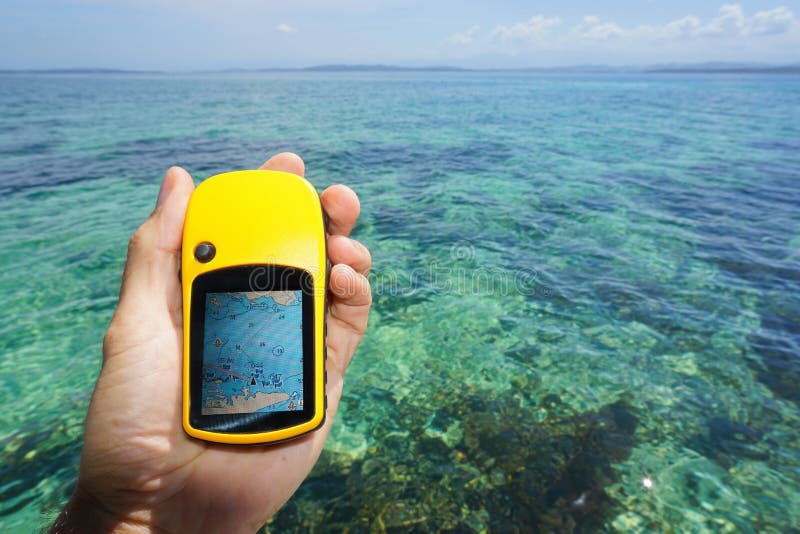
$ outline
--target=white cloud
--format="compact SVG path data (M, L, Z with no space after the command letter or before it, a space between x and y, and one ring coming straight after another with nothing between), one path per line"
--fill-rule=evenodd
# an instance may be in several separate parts
M782 6L771 10L757 12L750 21L748 27L748 33L756 35L771 35L785 33L789 31L795 24L796 20L793 12Z
M748 18L740 4L723 4L714 18L704 21L692 14L660 25L643 25L625 28L614 22L592 15L583 17L580 22L567 31L558 32L553 29L563 23L559 17L546 17L538 14L525 22L504 26L497 26L491 33L492 39L498 42L523 44L532 41L538 44L567 44L572 41L609 41L625 37L629 41L660 39L682 39L718 37L722 38L773 35L797 31L800 35L800 24L792 11L784 6L764 11L760 11ZM450 36L449 41L458 44L468 44L472 42L477 25L467 32Z
M299 30L287 24L283 23L280 24L278 24L275 28L276 30L282 33L289 34L295 33Z
M480 29L479 25L474 25L466 31L461 33L455 33L451 35L447 39L448 44L460 45L467 45L473 42L474 38L478 33Z
M655 24L623 25L601 16L589 15L570 23L557 16L536 15L519 23L495 26L487 35L488 39L478 39L478 25L449 37L446 42L489 56L498 54L508 57L524 57L528 54L545 50L553 53L548 55L561 61L580 61L585 57L601 57L605 61L618 61L630 58L667 61L708 59L730 61L797 61L792 52L800 43L800 18L787 7L781 7L749 13L739 3L725 3L719 7L717 13L709 17L701 18L692 14Z
M491 35L492 39L505 42L522 41L540 40L546 36L552 28L560 25L562 21L559 17L548 18L541 15L536 15L526 22L514 24L509 26L499 25L492 31Z
M696 17L689 16L671 22L661 27L649 28L654 33L662 37L673 38L696 37L739 37L753 35L775 35L789 32L796 24L796 19L792 11L785 7L780 7L769 10L756 12L752 17L747 17L740 4L724 4L719 8L718 15L704 24Z
M668 23L662 27L653 29L656 34L662 37L669 38L680 38L694 35L697 30L701 25L701 21L696 17L690 15Z
M585 16L579 24L572 29L572 33L582 39L597 40L606 40L623 36L625 32L620 26L612 22L604 22L596 16Z
M709 23L700 27L695 30L695 34L701 36L725 36L740 35L746 27L746 19L742 7L737 4L725 4L720 7L717 17L713 18Z

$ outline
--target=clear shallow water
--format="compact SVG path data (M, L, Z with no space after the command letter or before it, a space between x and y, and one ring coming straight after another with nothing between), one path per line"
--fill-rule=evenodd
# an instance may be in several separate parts
M101 336L112 313L128 236L150 211L163 170L180 163L200 179L225 170L254 167L276 150L295 150L306 159L309 177L320 189L336 181L350 184L362 197L363 215L354 235L373 250L375 301L370 328L347 377L345 395L331 439L313 474L267 528L276 532L309 528L505 530L787 532L800 523L800 84L798 77L538 76L527 74L284 74L192 76L0 76L0 404L0 530L26 532L46 523L70 494L76 473L82 420L99 364Z

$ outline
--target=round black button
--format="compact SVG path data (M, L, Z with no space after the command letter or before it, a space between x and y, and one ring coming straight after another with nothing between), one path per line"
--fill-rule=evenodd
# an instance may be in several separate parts
M210 261L215 257L216 251L215 247L210 243L205 242L197 245L194 252L195 257L198 261L202 263L206 263Z

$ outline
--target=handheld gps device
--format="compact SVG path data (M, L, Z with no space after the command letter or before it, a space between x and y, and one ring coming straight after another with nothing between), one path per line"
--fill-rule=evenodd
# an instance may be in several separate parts
M190 436L209 441L236 444L270 443L294 438L321 427L325 416L325 299L328 268L325 246L326 230L320 200L314 187L302 177L283 172L256 170L225 173L207 179L197 187L190 199L184 224L181 273L183 300L184 348L183 387L183 427Z

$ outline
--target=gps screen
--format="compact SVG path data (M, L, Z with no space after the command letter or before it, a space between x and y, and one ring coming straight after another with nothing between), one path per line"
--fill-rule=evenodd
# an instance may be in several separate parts
M264 412L289 412L303 409L303 377L302 290L283 291L225 292L206 293L202 362L201 415L207 415Z

